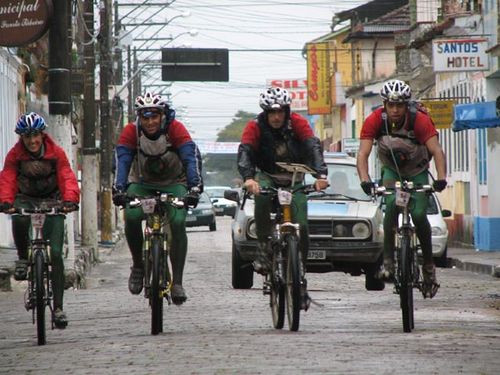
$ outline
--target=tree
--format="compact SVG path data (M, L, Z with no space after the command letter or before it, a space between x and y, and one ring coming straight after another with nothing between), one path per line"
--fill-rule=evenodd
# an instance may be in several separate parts
M218 133L217 142L240 142L242 132L247 122L256 117L256 114L243 111L239 110L236 114L231 123Z

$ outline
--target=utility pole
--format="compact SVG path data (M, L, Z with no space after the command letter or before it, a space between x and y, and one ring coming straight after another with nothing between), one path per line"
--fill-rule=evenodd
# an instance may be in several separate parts
M81 206L82 218L82 245L91 248L95 262L99 260L98 245L98 222L97 218L98 208L97 201L98 165L96 142L96 118L95 81L95 44L93 40L94 36L94 15L93 0L84 0L84 20L86 27L84 34L84 99L83 108L84 112L83 127L82 156L82 202Z
M70 117L71 109L70 82L71 55L70 4L67 0L53 0L54 14L50 21L49 38L49 63L48 74L49 88L48 92L49 114L49 130L51 130L55 140L65 151L72 166L73 162L71 128L72 126ZM74 242L74 224L71 213L69 221L67 220L68 255L67 257L69 262L74 264L75 255Z
M112 74L110 54L110 19L111 4L110 0L102 0L100 3L100 43L100 137L101 159L100 164L101 186L100 196L101 208L101 242L111 244L113 239L112 236L113 218L112 211L111 170L112 144L110 120L109 86Z

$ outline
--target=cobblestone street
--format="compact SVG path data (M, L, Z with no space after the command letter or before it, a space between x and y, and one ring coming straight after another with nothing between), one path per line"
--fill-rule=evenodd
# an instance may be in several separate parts
M260 277L255 278L254 288L250 290L235 290L231 288L230 217L218 218L218 231L210 232L204 228L189 230L189 251L184 284L189 296L187 303L180 307L172 305L165 310L164 334L150 336L150 311L144 297L128 294L127 283L130 262L128 250L122 242L114 250L101 253L102 263L92 269L87 289L65 291L65 308L71 321L66 331L48 330L47 346L36 346L36 330L23 306L24 283L13 282L13 292L1 292L0 305L0 373L77 374L298 374L324 373L329 374L400 374L404 373L439 374L461 373L474 374L497 374L500 367L500 315L499 278L455 269L439 269L438 276L442 286L435 300L425 300L415 294L415 332L403 334L398 296L392 293L391 285L381 292L366 292L363 278L334 273L308 275L311 295L317 304L301 316L300 331L295 333L272 328L268 297L262 295Z

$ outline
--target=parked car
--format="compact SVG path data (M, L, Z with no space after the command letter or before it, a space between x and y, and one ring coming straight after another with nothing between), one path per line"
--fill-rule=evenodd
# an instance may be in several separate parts
M383 237L382 221L383 217L380 205L365 194L360 187L356 166L356 160L343 153L326 153L325 158L328 168L330 186L325 191L313 193L308 196L308 218L310 237L310 248L306 264L308 272L323 272L338 271L356 275L365 274L365 285L368 290L382 290L385 284L375 277L382 261ZM232 224L232 287L239 289L250 288L253 284L253 269L251 263L255 257L257 241L253 214L254 203L252 198L246 198L243 209L238 209ZM229 190L225 193L226 198L235 200L241 205L242 199L240 190ZM312 183L312 176L308 176L305 183Z
M427 211L427 215L432 231L432 251L435 264L440 267L447 267L447 250L448 234L449 236L447 225L444 218L452 216L451 210L443 209L436 194L433 194L429 196L429 201ZM385 203L382 198L381 205L382 211L385 212ZM419 253L421 256L421 250L419 249Z
M186 221L186 227L209 226L210 231L216 231L216 218L215 209L207 193L200 193L200 199L196 208L189 208L187 212Z
M224 198L224 191L231 188L227 186L207 186L203 189L209 196L214 206L217 215L220 216L226 215L234 218L237 206L236 202Z

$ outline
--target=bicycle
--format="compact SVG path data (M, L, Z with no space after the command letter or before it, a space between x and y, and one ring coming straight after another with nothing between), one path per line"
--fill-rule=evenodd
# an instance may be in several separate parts
M428 287L423 280L421 268L418 262L417 250L418 252L416 233L415 228L410 217L410 203L412 199L412 194L422 192L430 195L433 191L432 185L414 186L413 182L404 180L406 181L396 181L395 188L390 190L382 186L374 188L375 195L390 195L395 194L397 207L399 212L402 216L397 225L395 240L395 270L394 279L395 293L400 295L400 306L402 313L403 328L404 332L411 332L414 328L414 317L413 288L418 288L427 299Z
M177 209L185 209L184 201L174 196L173 194L157 192L155 195L142 197L136 196L127 196L126 199L130 208L142 207L145 217L144 237L143 244L144 274L144 297L148 299L151 310L151 334L156 335L163 331L163 299L167 299L169 306L172 302L171 296L172 280L169 264L169 253L171 246L170 242L172 238L167 209L169 205Z
M316 190L312 185L304 185L297 188L277 188L271 187L261 188L260 194L270 196L272 200L272 213L275 212L273 229L269 239L272 252L272 264L271 271L265 276L263 286L263 295L270 295L270 303L274 328L279 329L284 327L285 303L287 314L288 326L291 331L298 331L300 322L300 310L308 310L309 302L303 303L306 298L306 292L307 288L301 253L299 249L300 234L299 225L292 220L292 209L291 205L293 194L301 191L307 194ZM317 173L312 169L303 164L277 162L278 166L293 174L291 187L295 185L298 173ZM248 193L246 193L242 205L243 206Z
M47 306L51 312L51 329L54 329L54 316L55 310L53 306L53 293L51 277L52 271L50 248L50 244L49 240L43 238L43 228L46 216L55 215L64 215L68 212L62 212L62 204L60 201L48 200L32 201L33 208L26 208L16 207L12 215L30 216L33 233L29 243L28 254L28 285L25 295L25 307L27 311L32 310L32 323L37 325L37 339L38 345L46 345L46 310Z

